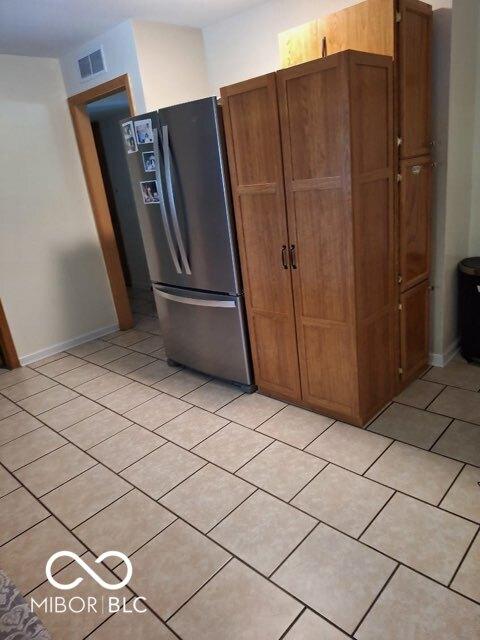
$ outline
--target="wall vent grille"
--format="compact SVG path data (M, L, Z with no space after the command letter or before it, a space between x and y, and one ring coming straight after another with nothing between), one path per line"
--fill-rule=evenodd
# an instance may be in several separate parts
M79 59L78 64L80 75L83 80L89 77L105 71L105 62L102 48L100 48Z

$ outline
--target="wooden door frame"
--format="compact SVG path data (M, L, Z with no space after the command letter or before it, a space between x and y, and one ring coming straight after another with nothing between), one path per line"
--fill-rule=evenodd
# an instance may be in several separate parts
M67 98L90 200L101 247L109 280L120 330L130 329L133 325L133 318L111 216L90 120L86 110L86 105L95 100L101 99L122 91L126 92L131 116L135 115L135 108L128 73L118 77Z
M2 303L0 298L0 347L1 353L5 361L5 365L10 369L17 368L21 366L9 327Z

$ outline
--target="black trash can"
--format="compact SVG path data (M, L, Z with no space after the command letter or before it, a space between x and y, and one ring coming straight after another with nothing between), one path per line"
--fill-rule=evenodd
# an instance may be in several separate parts
M459 276L459 319L461 354L466 360L470 362L474 361L480 363L480 257L471 257L463 260L458 264Z

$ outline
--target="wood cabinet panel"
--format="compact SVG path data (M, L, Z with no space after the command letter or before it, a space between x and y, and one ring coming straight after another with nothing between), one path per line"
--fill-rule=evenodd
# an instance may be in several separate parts
M297 247L298 268L292 272L303 399L322 410L336 411L344 415L357 414L358 400L354 380L356 376L356 357L354 348L352 225L351 206L348 198L350 171L348 112L344 106L348 100L347 81L347 57L342 54L314 61L281 71L277 74L283 148L286 197L290 241Z
M320 21L324 26L324 32L319 28L320 36L325 35L327 42L327 55L351 49L364 52L390 56L394 56L394 21L395 13L393 0L367 0L329 15Z
M341 110L338 103L338 94L340 86L339 68L330 61L325 62L325 69L309 73L302 71L300 75L294 74L285 84L285 102L288 113L288 133L290 154L283 159L287 165L292 180L299 180L340 175L342 157L341 148L337 140L338 133L341 128Z
M341 189L313 189L294 193L292 200L294 209L297 244L297 271L294 275L298 288L297 310L303 319L319 319L337 322L347 322L349 317L349 307L345 292L350 274L348 260L348 253L345 249L346 240L345 231L351 225Z
M430 157L424 157L401 161L401 174L399 220L400 244L400 273L402 277L401 290L405 291L417 283L428 278L430 259L430 223L432 164Z
M233 93L228 100L228 108L230 115L231 134L235 141L234 151L236 174L239 186L261 184L272 184L276 182L276 147L270 143L274 133L274 124L272 120L272 88L268 86L259 86L254 89L240 93Z
M357 289L362 292L357 298L357 305L358 321L361 322L382 311L387 307L394 305L394 295L393 291L394 277L394 263L392 197L390 180L386 178L364 182L358 184L355 214L355 243L357 248L356 255Z
M290 308L292 300L289 271L282 268L282 246L288 244L288 239L284 215L279 215L276 194L258 193L238 194L238 199L242 215L242 233L248 267L248 287L250 292L249 297L252 307L259 311L267 311L274 310L279 313L285 313Z
M385 65L386 59L382 57L377 59L382 64L376 64L374 59L355 53L352 57L351 77L352 91L351 107L355 122L354 134L355 152L353 156L354 170L359 173L366 174L376 171L388 169L393 170L392 156L393 134L393 89L390 76L391 72L390 65Z
M396 317L396 308L389 307L384 309L381 313L371 316L363 324L358 338L360 342L359 361L359 391L361 408L360 409L361 415L371 417L377 413L394 396L396 370L395 363L395 345L394 341Z
M302 318L298 328L299 336L299 350L302 372L302 394L305 402L321 411L352 422L357 422L357 411L356 407L357 397L355 358L352 363L352 355L354 348L353 336L350 327L344 323L336 323L324 321L312 321Z
M352 173L352 197L353 201L356 316L356 331L358 366L358 383L360 403L359 412L363 418L374 415L392 397L395 379L395 334L396 306L394 187L394 157L393 134L394 128L393 73L391 60L386 57L368 55L355 52L350 55L350 106ZM371 128L375 123L375 133Z
M252 314L253 339L257 360L257 382L261 390L297 401L301 400L295 329L294 320L291 314L270 313L254 310Z
M321 21L315 20L285 31L278 34L281 68L285 68L321 57L322 53L321 49L322 41Z
M351 49L371 53L393 56L395 48L394 36L395 28L395 0L367 0L313 21L282 32L278 36L281 66L285 68L322 57L322 40L326 37L326 47L328 55Z
M222 89L224 120L237 230L256 382L262 390L296 400L300 399L300 388L291 278L290 270L282 265L282 247L287 248L289 243L286 217L275 74L265 76Z
M400 326L401 330L401 352L402 384L406 384L427 368L428 358L429 290L429 284L427 280L401 294Z
M401 158L415 157L429 154L431 147L431 50L432 6L418 0L399 0L399 5L401 20L398 25L398 91L400 110L400 135L402 142L400 149Z

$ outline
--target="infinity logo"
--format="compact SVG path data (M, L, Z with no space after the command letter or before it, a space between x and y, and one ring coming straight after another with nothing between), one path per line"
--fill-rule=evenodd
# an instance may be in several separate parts
M67 557L71 558L81 566L85 572L89 574L99 585L108 590L118 590L125 586L130 580L133 571L131 562L125 554L117 551L107 551L103 553L95 559L95 563L99 563L109 557L118 557L124 562L127 568L127 575L120 583L112 584L106 582L92 569L85 563L83 559L73 552L65 550L54 553L47 562L46 567L46 576L49 582L58 589L65 590L70 590L76 587L84 580L80 576L70 583L66 584L62 584L56 581L52 574L52 566L56 559L63 557Z

